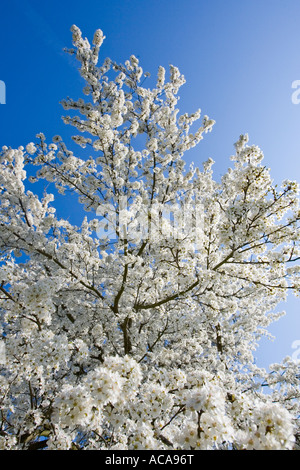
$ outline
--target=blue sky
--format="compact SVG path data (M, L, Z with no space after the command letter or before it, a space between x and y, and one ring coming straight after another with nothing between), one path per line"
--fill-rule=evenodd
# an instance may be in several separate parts
M233 144L242 133L249 133L250 143L261 147L265 155L265 163L269 168L276 184L287 178L300 181L300 104L292 103L292 83L300 78L300 4L299 0L99 0L67 0L61 1L11 0L0 6L0 79L6 83L6 105L0 104L0 148L4 145L15 147L34 141L37 132L44 132L49 142L54 135L71 135L61 119L63 110L59 102L68 96L75 99L82 96L83 84L73 60L61 50L65 47L71 47L70 25L76 24L88 38L92 39L95 30L101 27L106 37L101 54L101 58L110 57L118 62L124 62L132 53L138 57L144 70L156 75L158 66L177 65L188 82L181 90L180 108L182 112L191 112L199 108L217 122L214 129L199 146L186 156L187 161L193 161L199 165L210 157L215 160L214 170L217 180L230 164L229 158L233 151ZM300 338L300 301L292 298L283 306L288 315L272 326L271 331L276 337L275 343L263 342L257 354L257 363L264 366L293 353L292 343ZM76 206L60 206L63 216L76 214Z

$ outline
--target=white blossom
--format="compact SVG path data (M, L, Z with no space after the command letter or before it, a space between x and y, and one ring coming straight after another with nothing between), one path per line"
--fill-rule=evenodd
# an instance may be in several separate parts
M195 132L192 127L201 119L201 111L181 114L177 106L179 90L186 80L177 67L171 65L168 77L164 67L159 66L155 88L144 88L142 77L147 77L134 54L122 66L108 58L97 66L104 35L100 29L96 31L91 45L75 24L71 29L74 49L69 50L79 61L86 100L63 99L64 122L76 129L69 148L61 136L55 135L49 145L43 132L37 135L37 141L15 149L4 146L0 152L0 246L1 250L0 289L1 345L5 345L5 360L0 363L0 448L12 450L44 448L51 450L89 449L96 450L195 450L225 449L289 450L294 448L299 434L299 364L288 358L281 364L271 364L269 373L255 365L255 352L261 337L269 335L269 325L280 317L276 307L292 292L299 296L299 184L286 179L279 188L273 184L270 170L263 164L263 152L256 145L249 145L249 135L241 135L236 144L231 166L219 181L213 178L213 158L207 158L201 169L193 165L186 169L183 155L213 129L214 121L205 115ZM78 226L74 225L71 214L66 220L58 216L54 194L46 192L48 187L71 198L66 204L82 204L82 210L89 213ZM43 194L35 194L31 184L39 180L45 183Z
M36 151L37 150L35 145L32 142L30 143L26 146L26 151L31 155L33 155Z

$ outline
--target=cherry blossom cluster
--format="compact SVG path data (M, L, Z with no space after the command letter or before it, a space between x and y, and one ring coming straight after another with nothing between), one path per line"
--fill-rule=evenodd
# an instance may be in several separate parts
M121 66L107 58L98 65L104 34L97 29L91 45L77 26L72 26L73 48L68 50L79 62L81 75L85 81L82 98L63 100L64 122L77 130L68 145L59 134L49 144L43 133L38 134L35 141L15 149L4 146L0 154L0 292L1 342L5 347L5 363L0 365L0 449L110 449L117 450L166 449L287 450L295 448L299 440L299 365L290 358L265 370L255 365L255 352L261 338L269 335L268 326L285 312L278 313L277 306L291 292L299 296L299 187L296 181L284 181L280 187L273 184L270 171L263 163L263 153L257 146L249 144L249 135L241 135L235 145L230 167L219 182L213 178L213 159L208 159L201 168L185 165L184 155L212 130L214 121L197 110L193 113L179 114L179 91L186 81L176 66L171 65L168 72L161 65L154 81L133 55ZM55 205L56 194L64 195L86 212L79 226L58 216ZM44 182L48 190L34 192L36 182ZM189 230L174 230L184 220ZM162 216L176 211L175 218ZM106 227L114 229L112 237Z

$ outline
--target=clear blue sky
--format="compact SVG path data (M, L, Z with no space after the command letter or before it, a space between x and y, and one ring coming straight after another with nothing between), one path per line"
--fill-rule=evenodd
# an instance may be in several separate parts
M71 46L70 26L75 23L88 38L92 39L95 29L101 28L106 36L102 51L102 58L109 57L121 63L132 54L138 56L144 69L155 75L159 65L177 65L186 78L187 84L182 88L180 106L181 112L190 112L199 108L217 122L214 129L186 159L199 165L210 156L215 160L215 175L218 179L229 165L234 143L241 133L249 133L251 144L259 145L265 153L265 164L269 167L276 184L286 178L300 180L300 105L292 104L292 82L300 79L300 0L84 0L43 0L11 0L1 4L0 13L0 79L6 83L6 105L0 105L0 148L4 145L15 147L34 141L37 132L43 132L50 141L54 134L69 135L70 130L60 121L63 110L59 101L68 96L75 99L82 96L82 82L72 60L61 49ZM294 340L300 340L300 301L291 299L284 306L288 315L270 328L277 338L273 344L264 342L257 354L257 363L263 366L293 353L291 346ZM72 216L76 209L67 207Z

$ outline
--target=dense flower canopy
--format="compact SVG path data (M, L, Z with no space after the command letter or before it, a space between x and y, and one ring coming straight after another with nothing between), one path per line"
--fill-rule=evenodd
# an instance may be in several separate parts
M204 115L199 127L193 130L201 117L200 109L192 114L179 114L177 93L186 80L176 66L170 66L169 75L160 65L153 89L143 86L151 79L133 55L121 66L106 58L98 67L99 51L104 38L101 30L96 31L91 45L73 25L73 49L68 50L80 62L80 72L86 83L83 91L86 99L65 99L61 105L71 113L63 119L80 133L72 138L79 148L71 151L61 136L55 136L49 145L41 132L36 142L17 149L3 147L0 156L0 237L1 253L0 276L2 341L5 345L5 363L1 365L0 420L0 448L5 449L268 449L294 449L299 431L299 364L288 358L281 364L272 364L268 372L256 366L253 354L262 335L266 335L271 322L277 319L276 307L291 291L299 295L299 225L298 184L293 181L284 181L281 188L274 186L268 169L263 164L263 152L249 143L247 135L241 135L236 144L231 166L219 182L214 180L211 159L203 163L203 168L185 167L184 153L201 141L204 135L212 129L214 121ZM30 188L36 180L51 182L56 191L79 200L87 214L79 227L56 216L53 194L36 195Z

